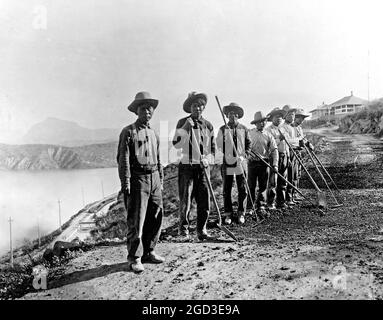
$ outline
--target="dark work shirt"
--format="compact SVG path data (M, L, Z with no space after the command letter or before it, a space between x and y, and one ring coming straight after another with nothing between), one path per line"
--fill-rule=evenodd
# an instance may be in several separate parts
M251 148L251 141L249 136L249 132L246 126L239 123L235 124L228 123L228 129L225 125L219 128L216 142L218 149L222 151L224 155L223 159L223 163L232 166L237 166L237 156L242 156L242 157L247 158L249 155ZM239 153L236 155L235 149ZM233 141L235 146L233 148Z
M161 181L163 176L162 166L160 161L159 142L159 137L155 131L150 126L137 120L136 122L125 127L120 134L117 155L118 170L122 188L130 184L131 172L137 170L137 172L143 169L147 170L151 169L152 170L158 169L159 170Z
M176 149L181 149L182 155L181 162L186 164L187 163L200 163L200 155L207 156L211 164L214 162L215 150L215 145L214 130L212 124L207 120L203 118L194 121L194 125L193 129L194 137L191 131L192 130L186 131L183 127L188 118L192 118L189 116L179 120L177 124L176 129L175 135L172 142Z

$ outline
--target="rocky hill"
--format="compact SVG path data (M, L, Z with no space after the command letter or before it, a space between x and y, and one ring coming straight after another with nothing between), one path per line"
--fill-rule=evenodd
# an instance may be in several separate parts
M107 128L101 129L91 129L80 126L75 122L63 120L55 118L47 118L47 119L32 126L28 131L23 138L23 142L27 144L49 144L60 145L70 147L101 143L105 143L118 140L120 129L111 129Z
M0 144L0 169L5 170L40 170L63 169L78 169L97 168L116 167L116 162L117 142L110 142L112 143L96 144L73 148L54 145L12 145Z
M383 135L383 98L372 102L366 109L359 112L355 114L347 116L341 119L339 125L339 131L344 133L353 134L373 134L382 137Z

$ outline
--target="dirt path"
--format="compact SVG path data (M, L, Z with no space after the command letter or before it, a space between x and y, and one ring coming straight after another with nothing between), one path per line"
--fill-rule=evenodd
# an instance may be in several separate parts
M383 189L344 189L339 196L344 202L344 206L327 212L326 217L320 217L315 209L305 202L288 210L285 216L275 215L259 226L250 218L244 226L235 225L230 227L240 240L235 243L218 229L211 229L212 233L220 236L218 241L208 243L200 242L178 243L172 236L173 228L167 228L156 250L167 258L166 263L159 265L146 265L144 274L137 275L127 270L125 246L101 247L85 253L69 263L63 276L48 283L48 290L26 294L22 299L383 299L383 214ZM371 138L341 135L333 132L327 134L330 148L321 156L325 162L336 153L341 153L343 161L350 159L367 145L374 160L381 156L382 142ZM356 167L364 165L376 166L377 161L356 162ZM344 166L353 166L353 162L344 162ZM347 181L338 180L339 184L347 185ZM313 190L303 190L309 196ZM349 143L338 143L337 141L352 141ZM337 178L344 178L344 173Z

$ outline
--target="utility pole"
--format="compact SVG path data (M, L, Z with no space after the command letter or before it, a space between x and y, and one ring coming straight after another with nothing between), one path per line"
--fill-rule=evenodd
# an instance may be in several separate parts
M83 187L82 186L81 190L82 192L82 196L83 208L85 205L84 191Z
M58 207L59 211L58 209L59 217L59 227L60 231L62 231L61 216L61 202L59 198L58 203Z
M12 268L14 265L13 253L12 236L12 221L13 221L11 217L9 217L8 222L9 220L10 234L10 262Z
M368 49L368 80L367 78L368 82L368 104L370 101L370 52Z
M104 194L104 192L103 181L101 181L102 195L103 199L105 197Z
M41 245L40 234L39 219L39 218L38 216L37 221L37 227L38 241L38 247L39 249Z

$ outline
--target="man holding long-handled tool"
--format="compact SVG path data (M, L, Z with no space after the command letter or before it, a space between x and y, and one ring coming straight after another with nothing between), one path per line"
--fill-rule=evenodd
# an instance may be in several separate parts
M305 119L306 118L310 115L306 114L302 108L296 110L294 122L293 122L292 126L295 127L299 141L299 145L302 149L306 146L309 150L313 151L314 150L314 146L307 140L303 132L301 125ZM298 162L297 169L297 185L299 188L299 182L301 175L302 167ZM298 156L301 156L300 152L297 152Z
M301 148L299 145L299 138L297 137L297 133L296 129L292 125L294 121L297 109L293 108L289 105L284 105L283 110L287 112L284 118L284 122L281 126L289 136L288 140L296 153L299 154ZM287 177L289 182L293 185L297 186L298 172L298 166L299 164L296 158L294 157L291 151L289 156L288 161ZM294 196L295 190L289 185L287 185L286 192L286 204L290 206L295 205Z
M263 160L257 157L251 157L248 163L250 195L255 199L255 191L258 181L258 192L256 200L257 210L257 214L264 217L268 217L270 214L265 210L267 185L270 173L270 168L264 163L271 163L271 167L273 168L273 174L278 171L278 151L275 139L272 135L264 130L267 119L260 110L254 114L254 120L250 123L255 125L257 127L250 130L251 150L259 155Z
M277 144L278 150L278 171L280 175L270 174L269 183L268 196L267 194L268 210L276 210L275 201L278 209L287 209L286 200L286 193L287 183L286 185L288 162L289 154L289 149L284 141L285 137L280 134L281 125L283 121L283 117L287 114L285 111L277 107L278 108L274 108L269 114L267 119L273 123L264 130L271 134L274 138ZM284 179L280 178L283 177Z
M214 164L215 148L215 143L213 127L211 123L202 117L203 112L207 102L207 95L202 93L191 92L183 104L183 110L191 115L179 120L177 124L175 135L173 139L173 144L176 149L181 149L182 155L178 169L178 181L180 204L179 235L185 239L190 239L189 230L190 221L189 217L190 213L192 198L195 198L197 205L197 235L199 240L205 240L211 238L207 233L206 226L210 209L210 202L209 185L208 181L210 174L210 169L209 164Z
M231 224L232 220L236 220L240 224L245 223L245 212L248 193L246 186L246 164L245 162L248 157L251 146L251 142L249 136L248 129L237 121L242 118L244 114L243 108L235 103L231 103L223 108L222 115L225 122L225 115L229 119L228 123L224 125L219 129L216 141L218 149L222 151L223 155L223 163L221 167L221 171L223 180L223 188L224 204L225 218L224 223ZM236 180L238 193L238 209L236 215L233 210L232 197L232 190L234 175Z

